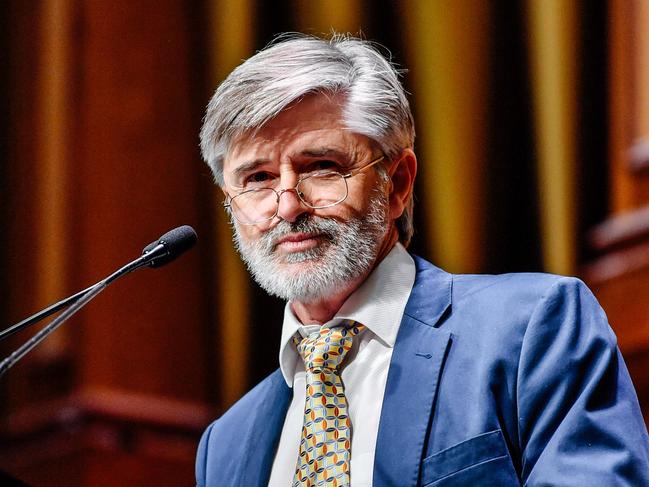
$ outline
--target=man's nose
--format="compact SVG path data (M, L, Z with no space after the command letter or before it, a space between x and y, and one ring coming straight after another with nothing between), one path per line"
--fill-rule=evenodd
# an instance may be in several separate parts
M279 191L278 217L284 220L291 222L295 221L302 214L310 211L311 209L304 204L299 198L297 194L297 190L294 188Z

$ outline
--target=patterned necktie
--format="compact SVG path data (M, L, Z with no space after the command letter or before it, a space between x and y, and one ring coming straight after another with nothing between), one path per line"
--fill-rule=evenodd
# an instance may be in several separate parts
M292 487L313 487L317 486L338 487L347 487L350 483L349 465L350 467L351 424L347 411L347 402L338 369L346 354L351 349L353 337L365 329L364 325L351 321L345 321L339 327L329 328L324 327L300 341L296 336L294 340L306 366L306 399L300 448Z

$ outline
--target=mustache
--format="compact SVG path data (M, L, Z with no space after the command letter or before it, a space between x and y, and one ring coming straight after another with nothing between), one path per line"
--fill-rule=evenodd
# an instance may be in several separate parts
M275 250L281 239L291 234L300 233L319 236L333 242L340 231L340 226L338 222L329 218L325 218L313 215L304 214L299 217L295 221L291 222L284 220L280 221L276 226L270 229L261 236L260 241L265 249L271 252Z

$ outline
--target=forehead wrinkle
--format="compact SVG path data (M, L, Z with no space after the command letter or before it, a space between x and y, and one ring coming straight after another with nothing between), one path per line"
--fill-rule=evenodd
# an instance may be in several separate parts
M302 156L311 157L323 157L330 156L343 157L347 157L348 153L344 151L338 149L323 147L324 148L306 149L298 153Z

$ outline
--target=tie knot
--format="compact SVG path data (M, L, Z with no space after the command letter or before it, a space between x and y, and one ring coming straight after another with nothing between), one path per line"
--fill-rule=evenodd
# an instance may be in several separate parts
M313 333L300 341L296 339L297 345L297 349L304 361L307 370L316 371L324 369L336 370L342 362L345 356L352 346L354 336L364 330L365 326L353 321L347 321L338 326L330 328L326 327L322 327L318 332Z

